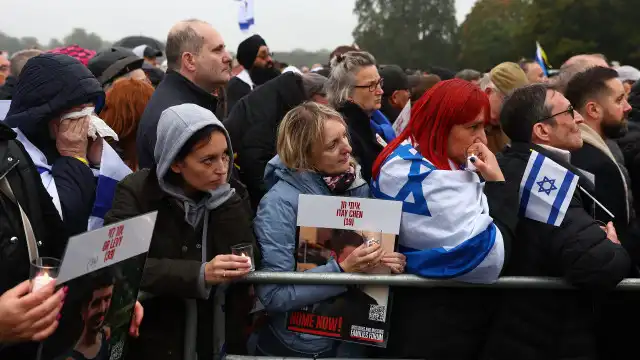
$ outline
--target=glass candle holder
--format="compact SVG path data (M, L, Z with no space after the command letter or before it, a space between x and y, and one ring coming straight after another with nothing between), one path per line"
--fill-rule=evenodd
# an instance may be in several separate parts
M44 287L51 282L56 280L60 267L60 260L55 258L47 257L39 257L31 262L30 270L31 292L37 291Z
M232 255L243 256L241 257L246 257L249 259L249 263L251 266L250 271L254 271L255 269L255 265L253 251L253 246L250 244L239 244L231 247L231 249Z

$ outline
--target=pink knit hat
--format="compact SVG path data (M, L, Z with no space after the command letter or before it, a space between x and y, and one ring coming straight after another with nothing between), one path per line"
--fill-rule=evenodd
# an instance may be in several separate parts
M92 57L96 55L96 51L85 49L74 44L69 46L56 48L46 52L49 53L64 54L72 57L78 60L86 66L87 66L88 62Z

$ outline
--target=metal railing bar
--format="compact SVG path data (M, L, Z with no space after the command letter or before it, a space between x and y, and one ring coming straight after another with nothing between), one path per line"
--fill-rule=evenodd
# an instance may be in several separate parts
M337 285L385 285L411 287L436 288L436 287L471 288L512 289L537 289L560 290L571 290L575 288L568 284L564 280L557 278L531 277L503 277L493 284L474 284L448 280L429 279L407 274L399 275L371 275L347 273L325 273L291 272L271 272L255 271L240 281L252 283L267 284ZM640 291L640 279L625 279L617 286L616 291Z

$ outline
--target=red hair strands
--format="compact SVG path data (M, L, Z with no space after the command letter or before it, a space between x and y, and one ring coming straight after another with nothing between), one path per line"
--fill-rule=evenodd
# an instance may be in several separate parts
M377 158L373 166L373 176L377 177L381 167L387 158L404 140L411 139L416 145L417 150L438 169L450 169L447 151L449 134L454 125L461 125L475 120L480 112L484 112L485 120L488 121L490 114L490 105L487 95L476 85L462 79L452 79L438 83L430 89L412 106L409 124L397 138L386 146Z
M139 122L147 104L153 94L154 90L153 86L145 81L126 79L118 79L107 92L105 105L99 116L118 134L119 140L119 144L123 150L124 154L124 162L135 172L138 166L136 147L136 136Z

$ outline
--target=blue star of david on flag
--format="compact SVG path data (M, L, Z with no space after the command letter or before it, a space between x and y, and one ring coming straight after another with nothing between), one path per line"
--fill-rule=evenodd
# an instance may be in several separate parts
M555 179L550 179L546 176L544 176L543 180L536 183L539 187L538 193L539 192L543 192L547 194L547 195L551 195L552 190L557 190L557 188L555 185ZM550 185L549 187L545 187L545 183Z
M519 216L556 226L560 226L563 220L576 188L579 178L574 174L559 164L539 153L532 150L527 166L520 184L520 199Z
M388 200L403 201L403 211L419 215L431 216L425 197L422 190L422 183L431 173L436 168L424 159L419 153L412 153L412 146L408 144L398 146L389 157L385 163L397 157L410 162L409 172L405 175L407 180L398 193L393 196L383 193L379 187L379 179L372 180L372 192L376 198Z

